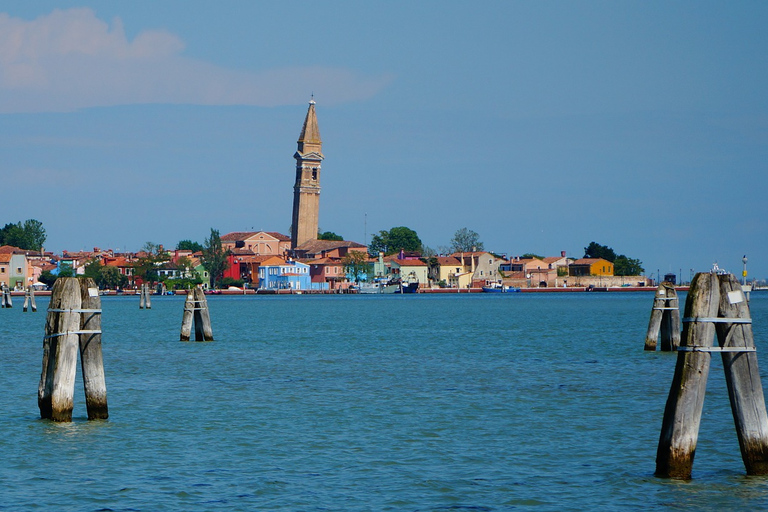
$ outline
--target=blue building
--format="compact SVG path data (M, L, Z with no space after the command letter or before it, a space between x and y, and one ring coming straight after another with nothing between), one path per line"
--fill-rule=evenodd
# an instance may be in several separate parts
M292 260L287 261L277 257L273 257L263 262L259 268L259 289L278 290L284 289L289 290L310 290L312 286L309 268L308 264L303 263Z

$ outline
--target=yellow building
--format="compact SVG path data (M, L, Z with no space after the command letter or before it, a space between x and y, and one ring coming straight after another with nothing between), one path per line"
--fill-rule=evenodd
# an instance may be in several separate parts
M602 258L584 258L574 261L569 267L569 276L614 276L614 267L612 262Z

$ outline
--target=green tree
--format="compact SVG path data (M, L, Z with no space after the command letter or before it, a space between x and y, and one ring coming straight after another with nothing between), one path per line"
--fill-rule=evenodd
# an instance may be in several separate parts
M330 231L326 231L322 233L318 233L318 240L341 241L345 240L342 236Z
M158 274L157 269L159 265L168 260L167 254L162 250L162 246L151 242L147 242L142 249L143 255L138 258L134 266L134 276L140 278L146 283L152 283L158 281Z
M39 277L39 282L43 283L49 287L53 286L57 278L57 276L53 274L48 270L44 270Z
M519 257L522 259L543 259L543 257L537 254L533 253L526 253L522 255Z
M451 252L463 252L482 251L484 247L482 242L480 242L478 233L465 227L456 231L456 232L451 240Z
M585 251L584 258L602 258L611 262L615 261L617 257L613 249L607 246L599 244L593 241L584 249Z
M68 265L64 265L59 268L59 271L57 275L59 277L75 277L75 272L73 268Z
M642 275L645 270L642 266L641 260L629 258L624 255L619 255L614 262L614 274L618 276L637 276Z
M379 234L373 235L369 247L370 254L377 254L382 251L388 255L401 251L399 250L420 252L422 249L422 243L415 230L403 226L391 228L389 231L380 231Z
M116 289L124 287L128 282L128 278L120 273L116 267L102 265L98 259L94 259L85 266L84 273L84 277L88 277L92 278L100 289Z
M203 246L200 243L189 240L182 240L177 243L176 250L189 250L193 252L200 252L203 250Z
M349 251L342 259L345 274L353 279L355 283L359 283L360 281L368 278L372 271L372 267L365 252L355 251Z
M219 231L211 228L210 236L205 240L202 258L204 264L209 273L211 287L215 288L222 276L224 272L229 266L227 252L223 249L220 236Z
M0 245L11 245L22 249L34 251L40 251L46 239L45 229L40 221L33 219L28 219L23 223L19 222L15 224L10 223L5 225L0 231Z

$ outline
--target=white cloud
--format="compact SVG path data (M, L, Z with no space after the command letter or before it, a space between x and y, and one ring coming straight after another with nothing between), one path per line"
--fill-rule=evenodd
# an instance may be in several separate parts
M96 17L92 10L84 9L56 10L31 22L0 13L0 113L58 111L70 111L85 107L148 103L162 103L214 105L251 105L270 106L304 102L309 89L322 94L323 102L328 104L359 100L373 96L392 80L386 75L371 77L340 68L285 68L259 72L226 69L211 63L182 56L184 42L173 34L163 31L145 31L129 41L126 37L119 17L110 25Z

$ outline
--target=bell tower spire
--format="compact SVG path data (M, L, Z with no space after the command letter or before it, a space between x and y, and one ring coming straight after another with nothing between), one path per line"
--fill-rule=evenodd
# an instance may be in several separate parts
M294 198L291 231L291 248L294 249L308 241L317 239L319 212L320 180L321 162L324 158L322 151L322 144L315 109L315 102L312 96L297 144L298 148L294 156L296 160L296 179L294 187Z

